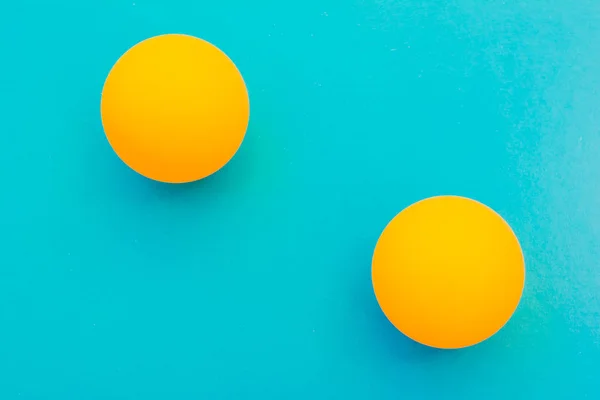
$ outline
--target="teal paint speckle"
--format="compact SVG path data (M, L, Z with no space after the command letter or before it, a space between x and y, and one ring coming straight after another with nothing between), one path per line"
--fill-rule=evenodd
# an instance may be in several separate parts
M308 0L303 2L155 0L49 1L3 2L0 6L0 173L4 188L0 200L0 399L282 399L599 398L597 371L600 355L600 207L600 158L600 41L600 5L595 1L537 0L525 2L490 1ZM522 301L512 320L499 334L481 345L461 351L435 351L413 344L393 329L380 312L370 286L370 260L374 245L385 224L399 211L418 199L439 194L458 194L480 200L504 215L519 237L527 261L527 281ZM104 138L99 115L100 90L115 59L138 41L161 33L188 33L217 44L236 62L248 85L252 109L250 128L240 151L227 167L205 181L183 187L159 185L139 177L120 162Z

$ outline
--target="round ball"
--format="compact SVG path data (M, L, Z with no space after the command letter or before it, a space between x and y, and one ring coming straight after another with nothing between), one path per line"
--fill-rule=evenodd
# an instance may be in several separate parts
M482 342L500 330L513 314L520 300L524 286L525 274L524 258L517 238L503 218L487 206L467 198L452 196L440 196L419 201L400 212L387 226L377 242L372 262L372 281L376 297L384 313L393 325L408 337L422 344L436 348L453 349L466 347Z
M142 41L130 49L116 62L106 79L102 93L101 106L102 123L109 143L123 162L143 176L158 181L172 183L184 183L198 180L210 175L222 168L234 155L243 141L249 120L249 99L243 78L233 62L220 49L205 41L188 35L170 34L155 37Z

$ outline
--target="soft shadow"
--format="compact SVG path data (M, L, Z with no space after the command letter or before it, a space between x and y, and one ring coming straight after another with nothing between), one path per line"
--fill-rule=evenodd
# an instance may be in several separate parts
M220 192L226 191L231 187L231 183L235 178L235 174L243 173L243 170L238 170L231 168L231 164L235 161L233 159L221 169L213 174L203 179L192 182L180 184L173 184L160 182L148 179L141 176L139 177L143 182L143 189L147 190L161 198L174 200L181 199L186 199L201 194Z
M223 168L206 178L193 182L181 184L171 184L154 181L131 172L136 175L135 190L140 191L141 195L167 202L186 202L191 200L200 201L206 204L212 201L217 201L225 196L238 196L256 190L261 181L269 180L264 173L263 169L274 170L270 164L266 169L265 163L277 161L268 150L270 147L263 148L266 136L261 128L251 121L244 140L238 151L234 156Z

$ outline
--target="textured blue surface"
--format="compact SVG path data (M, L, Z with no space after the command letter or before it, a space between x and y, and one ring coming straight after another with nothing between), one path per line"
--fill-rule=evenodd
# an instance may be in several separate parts
M594 0L535 0L524 2L465 0L434 1L370 0L243 1L149 0L35 0L0 2L0 255L0 399L414 399L599 398L598 369L600 362L600 188L600 93L600 4ZM525 294L513 320L497 335L481 345L461 351L435 351L415 345L393 329L380 312L370 286L370 260L376 239L387 222L409 203L438 193L470 196L493 207L509 221L521 240L528 267ZM207 39L226 51L241 69L251 94L251 126L239 153L223 171L199 184L174 187L149 182L127 169L113 153L103 135L99 114L100 90L110 67L123 52L142 39L161 33L187 33Z

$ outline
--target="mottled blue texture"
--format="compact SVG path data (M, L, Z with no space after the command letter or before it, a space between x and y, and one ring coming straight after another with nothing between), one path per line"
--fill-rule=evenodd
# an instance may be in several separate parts
M115 399L490 399L525 398L598 399L600 354L600 111L600 3L595 0L484 1L480 0L307 0L303 1L93 0L13 0L0 3L0 239L0 399L98 400ZM493 207L507 219L520 238L528 266L524 299L510 323L497 335L481 345L461 351L435 351L413 344L392 328L378 308L370 284L370 259L378 234L395 214L414 201L439 193L470 196ZM103 134L99 114L100 91L110 67L126 49L143 39L161 33L187 33L207 39L226 51L242 70L252 101L251 127L238 154L226 168L206 181L186 186L167 186L147 181L126 168L112 152Z

